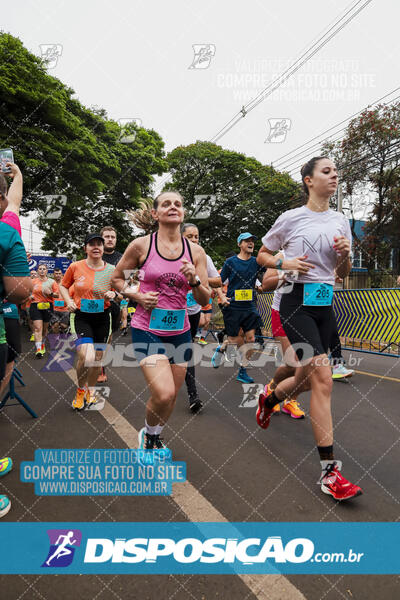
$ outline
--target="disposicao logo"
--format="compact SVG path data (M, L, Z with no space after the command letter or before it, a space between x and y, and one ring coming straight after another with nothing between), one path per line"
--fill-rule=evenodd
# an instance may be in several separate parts
M232 563L238 561L244 564L252 564L263 563L268 559L272 559L277 563L300 563L307 562L312 557L314 550L314 545L312 541L306 538L295 538L284 545L280 536L272 536L264 540L257 538L249 538L242 540L226 538L210 538L203 541L195 538L185 538L178 541L168 538L134 538L130 539L120 538L115 540L100 538L91 538L87 540L84 563L104 563L110 560L114 563L156 563L159 558L169 557L179 563Z
M71 530L51 529L53 530L47 530L48 537L49 535L50 546L48 554L44 562L41 566L57 568L70 566L74 558L75 548L80 546L82 538L82 534L80 530Z

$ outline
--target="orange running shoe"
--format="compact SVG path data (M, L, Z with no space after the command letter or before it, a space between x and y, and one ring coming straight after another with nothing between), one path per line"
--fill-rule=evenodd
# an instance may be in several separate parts
M306 416L304 412L300 407L296 399L295 398L291 398L290 400L284 402L283 406L282 407L282 412L283 412L289 415L293 418L298 419L302 419Z
M82 410L85 406L85 400L86 390L81 388L77 388L76 396L75 397L72 403L72 408L76 410Z

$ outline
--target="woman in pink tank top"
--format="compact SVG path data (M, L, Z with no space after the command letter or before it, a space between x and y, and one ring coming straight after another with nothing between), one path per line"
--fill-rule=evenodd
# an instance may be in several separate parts
M187 362L192 359L192 345L186 298L188 291L192 291L195 300L203 306L211 295L208 282L205 251L200 247L183 238L179 229L184 219L183 198L177 191L162 192L154 201L151 216L158 226L157 232L138 238L130 243L115 270L112 281L113 287L127 298L138 304L132 323L132 338L136 357L139 361L151 394L146 407L145 427L139 432L139 448L154 450L166 448L160 435L173 410L178 392L185 378ZM129 278L134 269L139 269L140 288L137 292L129 284Z

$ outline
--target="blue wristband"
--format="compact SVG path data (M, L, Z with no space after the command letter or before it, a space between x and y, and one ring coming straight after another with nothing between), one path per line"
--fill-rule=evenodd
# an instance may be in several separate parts
M275 269L280 270L282 269L283 259L281 258L279 259L278 260L275 265Z

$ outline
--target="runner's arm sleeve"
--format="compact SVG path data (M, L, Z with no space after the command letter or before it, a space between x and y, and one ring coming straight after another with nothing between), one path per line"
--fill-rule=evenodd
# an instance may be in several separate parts
M61 285L66 288L69 289L74 282L74 271L73 262L67 269L65 273L61 282Z
M2 262L2 277L22 277L30 275L26 253L23 243L18 234L15 231L14 234L11 245L6 254Z
M207 260L207 267L208 277L210 278L219 277L219 274L211 258L212 257L206 256Z
M231 270L229 263L226 261L223 266L220 275L222 283L223 282L230 278L229 277Z
M262 240L263 245L269 250L276 251L283 247L286 237L286 220L285 215L281 215L275 222L271 228L264 236Z

